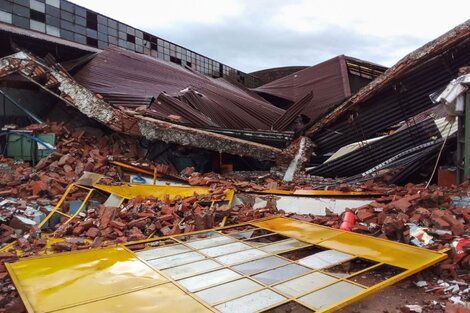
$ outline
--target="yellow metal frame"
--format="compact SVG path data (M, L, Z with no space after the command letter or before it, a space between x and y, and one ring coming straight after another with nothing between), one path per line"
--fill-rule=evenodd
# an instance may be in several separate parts
M118 185L110 185L94 184L93 187L106 192L115 194L126 199L131 199L139 196L142 197L153 196L157 198L162 199L165 195L169 195L171 201L177 196L186 197L193 196L195 193L201 195L210 193L209 187L201 186L173 186L140 184L125 183ZM231 189L226 190L225 200L230 200L230 194L227 194Z
M75 184L70 184L56 205L43 220L39 223L38 228L41 229L50 219L54 214L58 214L67 217L68 219L64 224L68 223L75 217L79 214L84 207L95 189ZM87 195L86 195L81 204L74 214L70 215L60 211L59 210L61 206L65 201L67 197L71 191L74 187L80 188L88 191Z
M42 229L43 226L51 219L54 214L57 214L69 218L62 224L64 225L68 224L71 220L77 216L85 206L88 200L96 189L87 187L73 183L69 185L66 189L64 193L52 210L48 214L38 225L38 229ZM62 205L71 191L75 187L87 190L87 194L79 207L72 215L59 211ZM45 251L49 248L55 243L64 241L64 238L57 238L51 237L46 234L41 234L41 238L46 239L46 244L41 251ZM16 242L17 241L13 241L0 249L0 252L7 251L13 248ZM24 252L20 249L16 249L17 255L22 256Z
M114 186L96 184L91 188L81 185L73 183L68 186L59 201L43 220L37 225L40 230L51 218L55 213L68 218L62 225L67 224L80 213L95 190L100 190L112 194L116 194L122 198L121 203L125 200L134 198L138 196L154 196L158 198L163 198L167 193L172 201L176 195L187 196L191 196L195 194L209 194L209 187L178 186L164 186L154 185L132 184L125 184ZM82 203L76 211L72 215L59 211L62 205L71 191L75 187L88 191ZM232 204L233 198L235 193L233 189L228 189L224 191L225 195L223 201L227 201L228 205ZM53 243L63 241L63 239L54 239L42 233L42 237L48 241L44 248L50 248ZM0 251L8 251L14 247L15 242L12 242L0 249ZM209 208L214 209L214 205L219 201L212 200ZM17 254L21 256L24 252L20 249L17 249ZM226 223L226 218L223 218L222 226ZM154 234L152 234L147 238L152 238ZM182 223L184 219L179 222Z
M163 176L155 172L156 168L155 166L154 168L155 170L153 171L148 170L141 168L137 166L133 166L133 165L118 161L111 161L110 163L136 172L149 175L153 177L159 177Z
M277 195L298 196L310 196L314 197L318 196L327 197L325 196L334 197L375 197L383 195L383 193L369 192L355 192L351 191L347 192L335 190L314 190L302 189L291 191L287 190L269 189L267 190L257 191L254 193L273 194Z
M197 313L211 312L211 310L203 306L185 293L156 270L144 262L140 261L131 251L122 246L111 247L61 253L50 256L41 256L28 258L14 263L5 264L28 312L110 312L123 313L174 312L175 307L180 313L186 310Z
M332 312L350 303L354 302L442 260L448 256L444 253L428 250L400 243L364 235L343 231L301 221L280 217L273 217L242 224L178 235L149 239L125 244L130 248L134 245L143 243L147 246L146 250L157 249L161 247L171 247L171 243L185 248L186 252L177 252L174 255L191 251L201 254L204 258L219 263L219 267L208 271L213 271L225 268L238 273L238 277L233 280L246 279L253 281L262 286L260 290L270 290L284 297L284 300L262 309L263 311L293 301L317 312ZM235 269L233 265L225 264L216 257L212 257L200 249L196 249L189 245L187 239L201 237L200 241L207 237L204 233L214 233L218 236L229 236L233 241L248 244L254 239L268 237L276 234L289 237L283 241L295 240L296 245L277 251L269 252L269 246L280 242L268 242L261 245L254 245L248 250L262 250L266 248L266 256L275 256L295 265L297 261L290 260L279 254L314 245L319 248L328 249L350 254L352 258L363 258L376 263L343 277L324 270L311 268L308 272L268 285L253 278L255 274L283 266L284 264L269 268L265 268L256 273L245 274ZM305 295L333 285L338 282L346 282L364 289L359 292L318 310L299 299ZM319 273L333 277L334 281L316 288L306 290L295 296L291 296L277 289L276 285L313 273ZM216 286L212 285L193 292L187 291L181 284L170 277L165 270L153 269L168 281L168 287L174 286L166 296L177 302L182 292L196 301L199 305L193 303L195 309L216 311L215 306L223 302L210 304L197 297L195 293ZM354 276L361 275L382 265L389 265L403 269L402 272L372 286L368 287L350 280ZM41 274L41 270L31 263L26 263L35 258L19 261L24 269L28 268L27 273L22 278L15 275L15 263L8 265L8 270L12 274L13 280L25 302L29 302L28 291L23 288L24 279L39 279L34 274ZM83 262L78 258L67 258L71 253L56 254L55 264L51 269L67 273L71 267L83 268ZM236 239L232 233L224 235L224 230L242 226L248 226L267 231L268 233L246 239ZM101 300L88 299L79 304L82 309L88 308L93 311ZM126 300L137 307L133 312L138 312L139 297L134 298L130 289ZM123 301L116 295L109 298L108 305L116 305L115 301ZM151 263L140 256L140 252L135 252L137 259L151 267ZM173 308L168 312L186 312L190 309L180 310ZM76 293L76 289L69 287L71 298ZM51 292L55 292L46 285L39 287ZM64 276L64 288L68 288L67 281L68 277ZM112 286L102 286L103 282L98 282L101 288L112 288ZM41 293L36 289L37 300L40 300ZM61 255L74 262L64 262ZM32 307L28 307L28 312L37 312ZM183 279L196 276L202 273L196 273ZM237 298L247 296L241 293ZM249 262L253 260L245 260L240 263ZM113 275L107 278L113 281ZM329 266L333 266L340 263L333 263ZM72 252L75 255L82 252ZM220 247L227 243L220 243ZM47 277L43 279L48 281Z

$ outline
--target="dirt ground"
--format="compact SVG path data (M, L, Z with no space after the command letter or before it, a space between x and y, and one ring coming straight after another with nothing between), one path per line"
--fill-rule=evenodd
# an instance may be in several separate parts
M400 308L406 305L416 304L419 305L425 305L430 303L434 300L446 304L446 300L439 299L439 295L425 292L425 288L419 288L412 283L418 279L414 278L410 278L388 287L366 298L337 311L340 313L377 313L386 312L390 313L401 312ZM433 309L423 310L423 312L434 312L438 313L444 311L434 308Z

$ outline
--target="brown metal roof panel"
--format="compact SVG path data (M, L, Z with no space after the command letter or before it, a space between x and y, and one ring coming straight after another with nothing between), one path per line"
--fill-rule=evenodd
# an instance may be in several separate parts
M341 59L339 56L310 67L299 71L254 89L256 91L272 95L294 102L298 101L308 93L313 90L315 94L332 94L331 88L335 88L334 94L340 93L343 94L340 81L335 80L335 78L342 79L342 75L340 63ZM338 91L338 87L341 89Z
M78 82L95 93L132 95L137 96L153 96L157 98L163 92L174 97L178 97L190 88L206 99L206 117L221 127L240 129L270 129L272 123L282 115L284 111L257 97L252 95L250 91L232 85L225 80L213 79L187 70L175 64L113 47L100 53L80 70L74 77ZM194 110L200 103L191 104Z
M274 81L254 89L255 91L288 100L292 102L297 102L307 95L309 92L313 92L313 99L310 104L306 106L302 113L314 120L351 95L348 80L348 76L344 56L338 56L329 60Z

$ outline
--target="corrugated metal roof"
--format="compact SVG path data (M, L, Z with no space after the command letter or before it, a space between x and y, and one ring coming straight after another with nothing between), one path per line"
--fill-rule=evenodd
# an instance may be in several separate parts
M352 95L349 74L359 76L366 80L371 80L383 72L386 68L379 65L346 56L341 55L331 59L299 71L254 89L253 90L259 93L284 99L294 103L299 101L309 93L313 91L313 98L304 108L301 113L309 117L311 121L315 121L322 115Z
M85 65L74 77L79 83L93 92L108 97L113 96L115 101L119 95L123 98L134 97L146 97L153 96L157 98L164 93L175 99L170 101L168 97L164 97L166 101L155 101L151 107L153 112L162 116L170 114L181 115L182 119L197 126L216 126L224 128L241 129L270 129L272 124L283 114L283 110L272 105L250 91L234 85L222 79L214 79L192 72L172 63L133 53L114 47L97 54L95 58ZM185 94L191 91L199 97L198 102Z
M354 96L339 107L349 106L350 110L342 109L337 109L326 117L318 122L315 127L319 127L311 138L317 146L316 150L318 154L333 152L341 147L350 143L374 137L379 133L436 105L430 100L429 95L446 86L457 74L459 68L470 64L470 21L457 29L466 29L466 37L459 31L460 41L451 40L452 44L446 43L447 49L431 59L422 57L419 62L413 60L414 66L409 66L405 61L394 66L399 68L406 67L406 71L393 70L394 75L388 74L384 74L387 79L383 84L376 83L377 80L384 81L382 76L360 91L358 96Z
M459 67L469 64L470 58L468 54L470 33L470 19L450 31L406 56L390 69L332 111L327 114L309 129L306 133L311 136L322 151L333 151L337 148L351 142L357 141L362 136L373 136L374 133L427 109L433 105L427 96L449 82L456 74ZM353 132L352 125L348 121L354 108L355 116L360 118L362 127L361 134L344 134ZM363 128L368 125L368 129ZM330 144L333 142L338 145Z
M421 144L432 141L452 133L446 123L443 119L436 121L432 119L427 119L417 124L385 137L380 140L367 144L356 150L329 162L325 163L310 170L312 174L325 177L348 177L356 175L366 171L375 166L402 152L420 145ZM442 135L442 129L446 129ZM454 126L453 133L456 130Z
M351 95L349 86L343 78L347 78L347 71L344 56L339 56L279 79L254 89L257 93L262 93L288 100L292 102L297 102L307 95L308 93L313 92L313 98L303 111L302 113L314 119L326 111L333 106L336 105Z

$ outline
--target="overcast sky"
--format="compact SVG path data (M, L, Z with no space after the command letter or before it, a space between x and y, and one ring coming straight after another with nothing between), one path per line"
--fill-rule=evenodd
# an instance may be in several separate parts
M312 65L340 54L348 55L388 66L392 65L408 53L470 18L470 1L402 0L387 1L367 0L289 0L109 0L71 0L76 3L202 54L245 72L250 72L267 68L292 65Z

